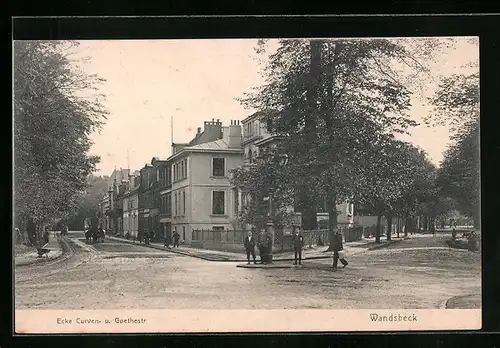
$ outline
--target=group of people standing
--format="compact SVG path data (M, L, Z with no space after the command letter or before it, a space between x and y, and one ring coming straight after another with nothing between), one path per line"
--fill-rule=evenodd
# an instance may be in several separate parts
M257 247L259 251L260 259L260 264L265 264L270 262L269 256L272 252L272 235L263 231L259 233L257 240L256 240L252 231L250 231L244 241L244 247L246 252L248 264L250 264L250 255L252 257L254 264L257 264L256 257L255 248Z
M170 248L170 246L172 243L173 240L173 246L174 248L179 247L180 234L175 230L173 234L171 239L170 235L165 236L164 245L166 248Z
M250 231L244 241L244 246L247 257L247 264L250 264L250 256L252 257L254 264L257 264L256 258L255 247L259 248L260 259L260 263L263 264L270 262L269 257L269 253L272 252L272 234L261 231L256 241L253 231ZM294 265L302 265L302 259L304 243L304 230L302 226L300 227L295 227L293 237L294 261ZM338 266L339 259L344 267L348 266L348 262L342 253L343 249L343 238L341 233L337 232L334 237L331 248L333 251L333 262L332 267L337 270Z

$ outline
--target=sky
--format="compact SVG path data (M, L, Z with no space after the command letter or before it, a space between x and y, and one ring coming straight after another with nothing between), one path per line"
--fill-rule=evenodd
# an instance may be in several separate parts
M81 41L76 56L88 58L75 64L89 74L97 74L106 80L99 88L99 92L107 96L104 103L110 113L101 131L90 136L93 143L90 153L101 157L97 175L110 175L115 168L140 169L154 157L165 158L170 157L172 140L171 121L173 117L173 142L188 142L194 137L197 127L202 127L205 120L218 119L227 125L233 120L242 120L254 111L243 108L236 99L263 83L260 71L262 67L258 62L255 50L257 39L222 39L184 40L115 40ZM432 76L448 75L465 72L463 65L479 58L478 46L467 44L465 38L457 40L455 46L442 53L432 67ZM449 127L431 127L421 125L411 129L411 136L402 137L423 148L435 164L439 163L450 140ZM423 93L412 98L411 117L418 122L432 110L425 100L425 96L431 96L436 85L429 83Z

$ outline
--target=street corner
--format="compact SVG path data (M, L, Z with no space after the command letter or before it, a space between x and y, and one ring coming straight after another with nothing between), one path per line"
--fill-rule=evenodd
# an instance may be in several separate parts
M236 265L236 267L241 268L261 269L284 269L296 267L296 266L289 264L280 264L276 263L270 264L262 264L256 263L258 264L240 264Z
M471 295L457 296L452 297L445 301L443 308L448 309L480 309L482 301L480 294L469 294Z

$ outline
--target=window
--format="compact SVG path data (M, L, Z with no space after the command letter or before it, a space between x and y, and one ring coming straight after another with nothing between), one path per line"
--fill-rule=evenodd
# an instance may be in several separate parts
M224 227L222 226L213 226L213 229L211 230L216 231L224 231Z
M157 168L156 173L156 182L159 182L160 180L160 170L161 169Z
M212 176L218 177L222 177L225 176L225 159L223 158L213 158L212 172Z
M252 155L252 151L253 150L249 149L248 156L248 160L251 165L252 163L252 159L253 161Z
M225 213L225 191L213 191L212 194L212 214L215 215L224 215Z
M186 210L186 204L185 195L185 191L183 191L182 194L183 210L183 214L185 214Z
M185 241L186 237L185 231L186 233L185 228L185 226L182 226L182 240Z

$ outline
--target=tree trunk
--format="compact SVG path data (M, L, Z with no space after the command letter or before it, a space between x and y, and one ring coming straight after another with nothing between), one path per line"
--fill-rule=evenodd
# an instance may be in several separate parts
M391 213L390 212L387 216L387 236L386 238L389 242L392 238L392 223L393 217Z
M336 203L336 197L334 194L330 194L328 198L327 199L327 207L329 219L328 220L328 228L329 246L327 250L328 251L333 251L332 247L334 243L333 243L337 226L337 219L338 217Z
M28 217L26 228L27 233L29 242L33 245L36 245L37 241L36 234L36 227L34 221L32 217L30 217L29 219Z
M307 89L307 100L309 108L308 113L306 111L304 132L307 139L310 139L311 144L314 148L317 140L317 114L318 108L317 103L319 96L319 90L321 74L322 50L323 42L316 40L312 40L310 44L310 71ZM307 186L303 187L300 195L301 199L301 209L304 229L309 230L313 230L317 229L317 210L316 197L314 194L310 194L310 191Z
M399 215L397 215L397 228L396 230L397 234L397 238L401 237L400 236L401 222L401 216Z
M375 243L380 243L381 233L381 217L382 217L380 213L378 213L377 216L376 232L375 235Z
M408 226L409 214L407 213L405 214L404 225L404 236L407 237L408 235Z

